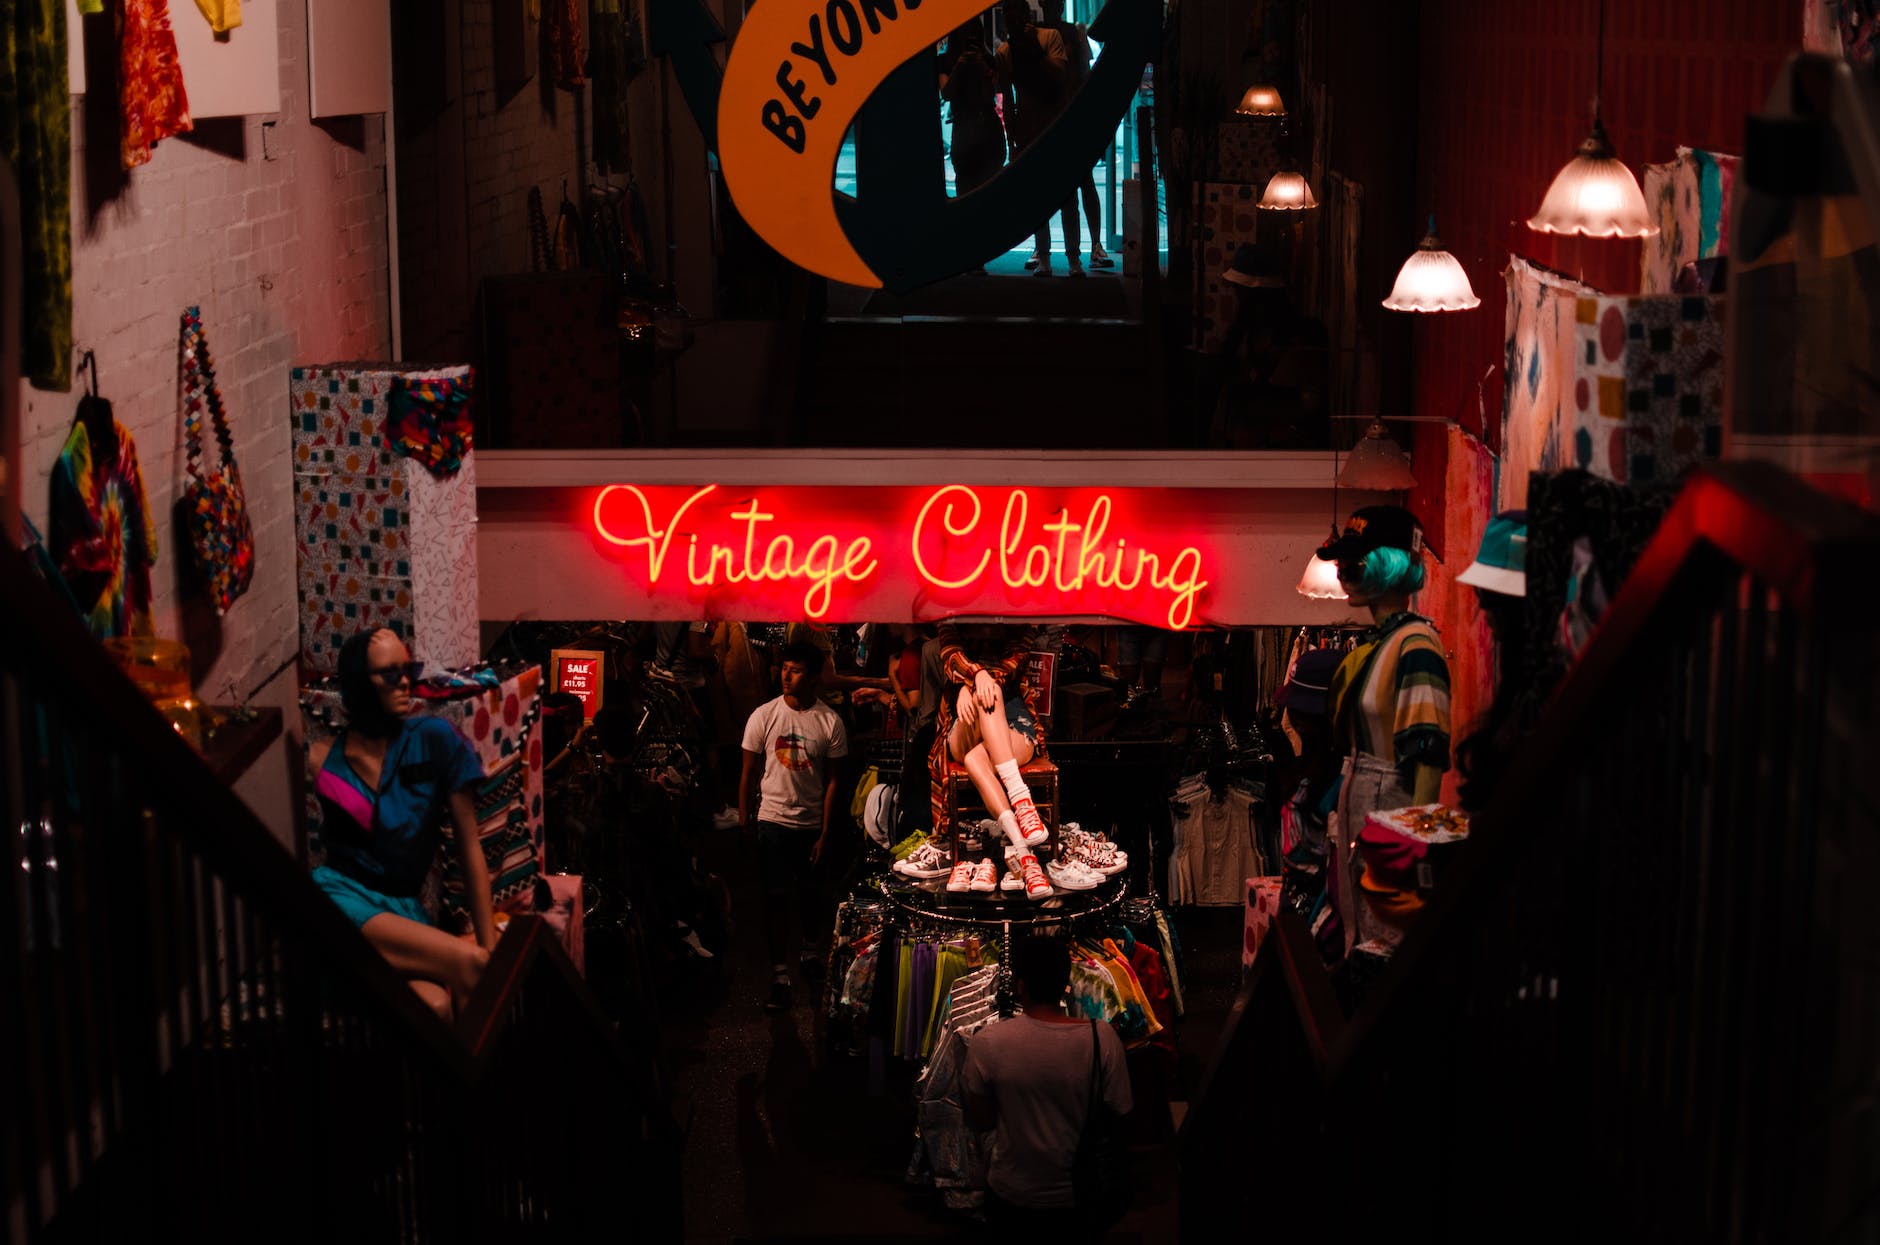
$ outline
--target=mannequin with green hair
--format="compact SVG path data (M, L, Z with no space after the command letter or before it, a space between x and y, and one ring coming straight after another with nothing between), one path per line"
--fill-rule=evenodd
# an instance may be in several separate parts
M1385 955L1401 938L1403 922L1421 907L1421 898L1367 878L1355 845L1370 812L1437 802L1450 760L1449 673L1441 643L1430 621L1410 611L1411 598L1425 582L1420 535L1414 516L1399 506L1361 508L1350 517L1342 534L1326 543L1315 556L1334 562L1352 605L1369 608L1375 627L1334 673L1331 688L1334 738L1346 754L1336 820L1332 830L1335 898L1344 924L1347 952L1360 943Z

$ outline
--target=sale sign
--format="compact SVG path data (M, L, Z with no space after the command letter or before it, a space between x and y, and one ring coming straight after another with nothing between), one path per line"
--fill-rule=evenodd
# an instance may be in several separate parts
M1207 498L1177 489L987 487L950 484L916 487L796 487L646 486L623 482L596 491L587 513L595 541L646 595L683 598L697 617L814 619L854 617L856 601L894 600L900 616L926 620L966 614L1025 617L1105 616L1178 630L1208 621L1209 590L1220 571L1196 517Z
M583 704L584 719L591 721L602 704L604 653L593 651L559 649L551 651L551 687L553 691L569 693L580 698Z

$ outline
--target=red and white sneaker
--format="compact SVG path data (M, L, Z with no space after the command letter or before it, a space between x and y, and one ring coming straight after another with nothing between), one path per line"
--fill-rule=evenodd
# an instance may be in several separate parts
M978 893L991 893L997 889L997 870L990 857L981 860L974 870L971 885L971 890Z
M1035 857L1027 854L1019 860L1024 888L1027 899L1036 902L1050 897L1053 893L1052 884Z
M962 859L953 866L945 888L949 893L962 893L970 891L976 870L974 864L970 861Z
M1045 842L1049 837L1049 833L1031 800L1026 797L1013 802L1012 809L1013 813L1026 846L1036 846Z

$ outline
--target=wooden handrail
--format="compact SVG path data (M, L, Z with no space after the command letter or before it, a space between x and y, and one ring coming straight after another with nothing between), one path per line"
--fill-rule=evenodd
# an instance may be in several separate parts
M299 937L402 1025L411 1039L459 1080L476 1081L486 1072L516 994L533 971L561 973L618 1056L626 1062L593 998L546 926L535 917L519 917L492 954L490 969L453 1033L418 997L340 911L310 884L304 867L285 850L240 798L216 778L202 757L111 662L83 630L68 608L13 548L0 549L0 598L9 603L0 613L0 644L61 671L72 696L86 704L97 719L111 722L124 739L123 762L135 777L143 799L166 815L165 822L194 851L264 910L284 934Z
M1531 792L1556 789L1573 765L1596 713L1611 709L1632 662L1659 636L1714 604L1716 595L1746 571L1773 586L1795 610L1818 619L1844 615L1869 621L1880 602L1869 568L1880 564L1880 518L1811 488L1779 468L1756 460L1715 465L1692 476L1599 625L1587 649L1549 702L1535 733L1525 741L1489 806L1473 819L1471 842L1353 1018L1338 1034L1324 1069L1329 1080L1337 1080L1365 1048L1368 1037L1412 984L1438 944L1467 923L1472 909L1497 893L1529 843L1522 830L1531 819ZM1288 965L1302 979L1294 998L1303 1015L1313 1014L1329 981L1321 965L1289 956Z

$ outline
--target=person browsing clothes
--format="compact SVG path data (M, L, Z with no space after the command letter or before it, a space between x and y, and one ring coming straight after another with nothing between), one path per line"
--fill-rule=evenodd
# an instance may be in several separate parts
M766 935L773 966L773 983L764 1009L779 1013L791 1007L791 981L787 959L791 908L797 908L803 934L798 966L806 976L814 973L819 963L812 931L819 915L814 871L829 849L837 794L836 762L848 754L846 732L840 717L817 697L825 656L813 645L793 642L783 650L780 674L784 694L758 707L745 726L739 808L743 832L754 837L765 894Z

